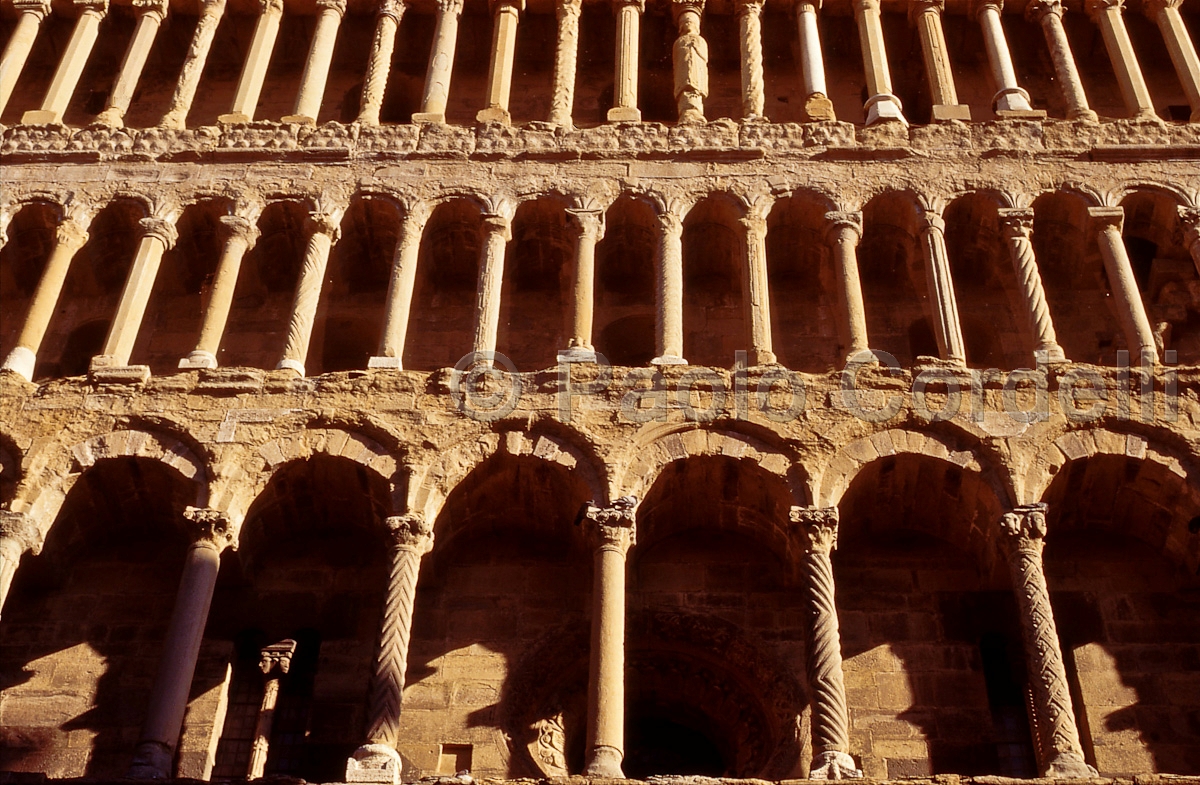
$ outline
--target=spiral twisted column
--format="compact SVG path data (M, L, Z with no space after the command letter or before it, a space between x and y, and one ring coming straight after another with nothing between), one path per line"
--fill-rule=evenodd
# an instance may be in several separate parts
M741 67L742 117L746 120L765 120L765 92L761 17L764 4L764 0L738 0L735 4L739 27Z
M189 112L218 27L225 10L226 0L202 0L201 11L168 109L159 123L160 127L172 129L182 129L186 127L186 119Z
M366 125L378 125L380 121L380 114L391 66L397 30L408 4L399 0L382 0L379 6L369 62L362 93L361 106L357 122Z
M309 237L292 308L287 338L282 357L276 369L290 369L302 377L306 374L304 363L307 357L319 299L331 248L340 235L341 208L326 212L313 212L308 218Z
M31 517L26 513L0 510L0 611L2 611L10 588L21 558L27 552L39 553L41 549L41 535Z
M1048 362L1064 362L1066 358L1062 348L1058 343L1031 239L1034 217L1034 210L1026 208L1000 208L998 212L1001 230L1006 240L1014 268L1027 308L1028 317L1034 339L1036 354L1044 353Z

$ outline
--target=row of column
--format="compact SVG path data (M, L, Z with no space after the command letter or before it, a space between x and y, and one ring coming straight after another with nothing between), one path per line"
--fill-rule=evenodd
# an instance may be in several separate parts
M703 103L708 94L708 50L699 28L705 0L669 0L678 35L673 52L675 91L680 123L704 122ZM80 14L41 107L23 114L23 124L61 123L108 10L108 0L72 0ZM935 121L971 119L969 107L959 103L941 21L945 0L909 0L909 18L918 30ZM991 106L999 118L1045 117L1019 85L1001 19L1003 0L972 0L971 12L981 26L995 93ZM868 98L864 106L867 125L883 120L905 121L900 100L894 95L884 41L879 0L852 0L861 46ZM1086 10L1100 28L1128 110L1133 117L1153 118L1154 107L1122 17L1123 0L1086 0ZM477 121L508 124L517 29L525 0L489 0L494 21L485 107L478 112ZM315 124L322 104L338 29L346 10L346 0L317 0L317 20L293 113L282 121ZM218 117L222 123L244 123L253 119L277 38L284 0L260 0L260 12L229 112ZM95 121L110 126L121 126L167 8L167 0L132 0L138 21L106 106ZM420 110L412 116L414 122L445 122L462 0L437 0L435 29ZM607 118L613 122L638 122L639 24L646 0L613 0L617 20L614 101ZM1041 25L1070 118L1094 120L1062 23L1062 0L1033 0L1025 15ZM582 0L556 0L557 30L550 123L571 128ZM377 125L393 58L395 37L408 0L380 0L358 122ZM225 7L225 0L202 0L202 10L162 127L183 128ZM761 16L765 0L735 0L740 44L742 119L765 119ZM1146 0L1143 11L1158 24L1196 121L1200 121L1200 61L1178 10L1183 0ZM799 0L796 9L806 112L812 122L836 119L827 92L817 19L822 0ZM0 61L0 113L4 109L50 7L49 0L14 0L21 17Z

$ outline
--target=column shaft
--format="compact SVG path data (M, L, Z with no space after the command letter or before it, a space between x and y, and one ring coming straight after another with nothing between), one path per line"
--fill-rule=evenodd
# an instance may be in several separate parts
M671 9L679 33L673 45L674 94L677 105L679 123L705 123L704 102L709 93L708 62L709 51L707 43L700 33L701 17L703 6L702 0L672 0Z
M63 54L40 109L24 112L21 123L26 124L61 124L65 113L99 33L99 27L108 10L107 0L75 0L74 4L81 9L68 45Z
M970 121L970 108L959 104L951 65L942 26L941 17L944 7L944 0L910 0L910 19L917 28L922 47L923 59L932 102L932 117L933 121L954 120Z
M1117 299L1117 307L1129 348L1135 362L1142 356L1150 356L1155 364L1159 361L1153 334L1127 252L1122 238L1123 208L1112 208L1088 208L1089 215L1098 226L1098 244L1104 263L1106 274L1113 294Z
M246 779L257 779L263 776L268 757L271 732L280 689L280 680L290 669L290 663L296 648L296 642L290 639L267 647L261 651L260 668L265 677L263 695L258 713L250 759L247 768Z
M281 359L277 365L277 369L289 369L305 377L305 365L330 251L340 234L341 209L328 212L313 212L308 219L309 237L292 309L288 333Z
M317 0L318 17L293 114L283 118L283 122L294 123L314 124L319 117L339 27L346 9L346 0Z
M1001 228L1006 240L1016 275L1027 310L1028 319L1033 339L1035 355L1043 353L1048 362L1062 362L1066 360L1063 350L1058 343L1031 239L1034 216L1033 210L1025 208L1017 209L1003 208L998 210Z
M1088 120L1094 122L1098 119L1096 113L1090 109L1073 54L1062 21L1064 10L1061 0L1034 0L1026 7L1026 16L1040 23L1067 108L1067 118Z
M131 103L146 62L161 24L167 13L167 0L142 0L133 5L139 12L134 34L129 43L116 82L108 99L105 110L98 115L97 122L114 127L120 127Z
M925 212L921 231L922 248L933 314L935 334L942 359L964 363L966 358L958 311L944 235L945 224L941 217L931 212Z
M569 341L568 354L574 355L579 359L594 359L592 338L595 289L595 248L604 231L603 213L598 210L584 209L568 209L567 213L576 228L574 279L572 306L572 335Z
M524 0L493 0L494 18L492 47L487 86L487 106L477 114L477 122L498 122L506 125L512 123L508 109L510 99L517 30L520 14L524 7Z
M737 0L736 5L739 28L741 71L742 117L747 120L765 119L765 90L761 17L763 9L763 0Z
M1150 0L1143 5L1144 12L1157 23L1168 49L1175 69L1191 108L1191 122L1200 122L1200 62L1194 45L1189 35L1179 10L1182 0ZM4 102L0 99L0 111Z
M358 122L365 125L378 125L380 121L380 114L392 63L397 30L408 3L397 0L383 0L378 11L375 30L367 73L365 77Z
M685 364L683 357L683 277L682 222L674 213L666 212L659 216L661 231L656 257L657 288L656 297L656 357L653 364Z
M278 33L283 11L283 0L261 0L262 11L256 24L254 35L241 72L233 104L230 113L221 116L217 119L223 123L241 123L250 122L254 116Z
M179 368L215 368L218 364L216 357L231 310L241 263L247 250L255 241L258 235L257 226L251 221L238 215L226 215L219 219L227 236L217 268L196 347L187 358L180 361Z
M744 258L745 294L747 317L750 327L751 349L749 359L750 365L755 366L772 364L776 362L772 341L766 246L767 223L765 218L752 214L739 220L745 232Z
M1127 108L1132 116L1138 118L1156 118L1154 107L1122 16L1123 0L1087 0L1086 9L1100 29Z
M797 3L796 11L801 57L801 66L805 97L805 112L809 121L834 121L836 118L831 101L827 98L827 87L817 19L817 13L822 0L801 0Z
M409 206L402 223L400 236L394 255L387 296L385 323L378 356L370 358L368 367L403 369L402 361L411 312L422 234L430 213L426 205L418 203Z
M6 510L0 510L0 612L2 612L13 580L21 559L26 551L41 552L41 534L28 514Z
M161 128L182 129L186 127L186 121L218 27L224 12L226 0L203 0L200 15L173 94L169 107L160 122Z
M509 220L506 216L495 214L484 216L484 234L479 265L475 334L472 350L477 353L494 353L496 350L506 245L511 238L511 229Z
M50 12L50 0L18 0L14 4L20 14L16 25L0 59L0 114L4 111L26 62L39 31L41 23Z
M557 0L556 5L557 27L557 40L553 76L553 91L549 122L568 129L573 128L572 116L578 52L579 24L583 0Z
M92 367L122 367L128 365L154 285L164 252L173 246L177 238L177 233L173 224L166 220L155 218L145 218L140 221L144 232L128 275L116 313L110 327L101 355L92 359Z
M902 113L901 101L893 94L884 41L880 12L880 0L853 0L855 16L857 23L869 97L863 108L867 111L866 122L868 126L883 120L894 120L908 124Z
M608 112L607 119L611 122L641 122L641 114L638 108L639 42L640 17L644 10L644 0L614 0L617 7L617 32L616 39L614 105Z
M974 10L980 23L996 92L993 98L993 110L999 118L1036 118L1046 116L1043 111L1031 109L1029 94L1019 86L1001 19L1002 0L977 0Z
M452 72L459 20L463 7L463 0L438 0L437 18L432 49L428 66L421 111L413 115L413 122L444 123Z
M828 212L825 217L830 224L825 240L833 252L839 309L842 316L840 334L847 358L852 358L869 348L864 301L859 274L857 256L857 247L862 235L862 212Z

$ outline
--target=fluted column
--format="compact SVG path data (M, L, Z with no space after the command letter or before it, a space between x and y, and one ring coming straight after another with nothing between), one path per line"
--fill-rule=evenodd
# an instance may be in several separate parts
M793 537L801 548L800 567L803 583L806 624L807 676L811 692L813 760L808 778L817 780L861 778L862 774L849 754L849 718L842 667L842 659L831 552L836 548L839 513L837 507L819 508L791 507L789 515Z
M866 112L866 126L885 120L893 120L908 124L903 114L900 99L893 94L889 66L887 60L881 19L880 0L852 0L859 36L869 98L864 105Z
M363 87L360 111L356 122L365 125L379 125L380 115L391 67L397 30L404 13L407 8L407 3L400 0L381 0L377 13L376 24L367 71Z
M943 31L941 18L946 0L909 0L909 19L917 28L922 47L923 59L932 102L932 121L956 120L970 121L970 110L968 105L959 104L951 65Z
M862 212L826 212L825 217L829 225L825 237L834 257L839 310L842 317L839 332L848 359L869 349L864 301L858 268L857 247L863 232Z
M100 24L108 12L108 0L72 0L72 4L80 11L70 39L59 63L40 109L25 112L21 120L22 124L60 124L97 39Z
M172 221L156 217L142 218L139 223L143 233L127 278L115 316L110 326L101 355L92 358L91 368L123 367L128 365L154 285L164 252L172 248L177 240L178 234Z
M683 354L683 279L682 220L672 212L667 211L659 215L660 234L656 257L656 356L651 363L658 365L687 364Z
M18 21L0 57L0 114L5 109L37 37L42 22L51 11L50 0L14 0L14 6L19 13Z
M281 119L286 123L315 124L318 118L325 91L339 27L346 10L346 0L317 0L318 17L305 66L293 114Z
M257 225L250 219L237 215L220 216L221 230L225 237L222 253L218 263L207 306L205 310L198 340L195 349L178 364L181 369L218 367L217 355L231 309L242 260L246 252L256 242L259 232Z
M616 37L614 105L607 113L608 122L641 122L641 113L638 107L639 43L640 18L645 9L645 0L613 0L617 17L617 33Z
M594 574L587 731L584 775L591 777L625 778L621 767L624 753L624 662L626 554L636 540L635 511L638 500L628 495L617 500L607 507L598 507L589 503L585 505L584 524L594 549Z
M384 328L378 355L369 359L368 367L401 369L410 317L422 236L427 221L431 213L431 207L423 202L415 202L408 205L401 227L401 233L393 256L392 273L389 281Z
M346 781L399 784L402 767L401 759L395 748L400 736L400 720L415 596L422 557L432 549L434 538L431 524L418 512L386 518L390 538L391 566L381 629L370 691L367 743L360 747L347 762Z
M832 103L828 98L824 64L819 34L817 18L822 0L798 0L796 7L796 11L801 57L801 67L805 98L805 113L808 121L832 121L836 119Z
M572 304L572 332L567 351L561 355L563 359L578 361L594 361L595 357L592 339L595 290L595 247L604 234L604 213L596 209L568 209L566 212L574 230L575 248L574 282Z
M1089 15L1100 28L1126 106L1131 116L1141 119L1157 119L1152 101L1123 19L1123 0L1086 0L1085 7Z
M578 53L579 26L582 4L582 0L557 0L555 5L557 22L557 40L553 76L553 90L550 114L548 120L552 124L568 129L574 128L572 117Z
M765 120L765 91L761 15L763 10L764 0L734 0L739 27L741 70L742 118L746 120Z
M1190 254L1199 275L1200 273L1200 207L1180 206L1178 210L1179 220L1184 233L1184 244Z
M708 64L709 51L707 43L700 33L701 16L704 6L704 0L671 0L671 11L679 32L673 46L674 94L676 100L679 123L705 123L704 102L709 93Z
M283 12L283 0L259 0L261 10L239 79L233 104L230 112L217 118L220 123L246 123L253 119L277 37Z
M1183 0L1147 0L1143 4L1143 12L1156 22L1162 34L1180 82L1188 99L1191 110L1190 122L1200 122L1200 61L1179 10ZM0 112L4 103L0 100Z
M1153 333L1122 237L1124 211L1119 207L1094 207L1087 210L1097 232L1097 241L1104 263L1106 273L1130 351L1136 362L1138 357L1149 357L1154 363L1158 363L1158 355Z
M0 612L2 612L13 580L21 559L25 552L40 553L42 537L31 517L26 513L0 510Z
M331 248L340 236L341 207L330 210L310 213L307 224L309 235L292 309L288 333L281 361L276 365L277 369L289 369L303 377L318 304Z
M225 10L226 0L202 0L200 14L168 109L159 123L160 127L174 129L185 129L186 121L218 27Z
M234 542L233 526L227 514L211 509L188 507L183 516L190 522L194 539L186 557L176 599L150 696L139 742L127 777L138 779L162 779L174 776L173 762L220 564L220 553Z
M436 24L420 112L413 114L412 120L416 123L444 123L456 46L459 20L463 9L463 0L437 0Z
M511 125L511 116L508 109L510 99L518 22L525 6L524 0L490 0L493 13L493 38L487 85L487 106L477 113L477 121L482 123L493 122Z
M1090 108L1062 20L1065 10L1061 0L1033 0L1026 7L1026 18L1040 23L1054 67L1056 76L1067 107L1067 118L1094 122L1098 119L1096 113Z
M767 221L762 215L750 214L738 220L744 230L745 274L745 304L750 327L751 347L749 361L752 366L774 364L776 360L772 340L766 245Z
M1001 19L1003 0L975 0L972 9L981 26L987 55L996 92L992 101L992 108L999 119L1042 118L1046 112L1032 109L1028 92L1019 86Z
M476 318L473 351L477 353L494 353L496 349L506 246L511 239L511 221L505 214L490 214L483 217L484 236L481 248L478 276Z
M288 673L297 644L294 640L288 639L261 649L259 667L264 676L263 696L259 708L249 762L247 768L246 780L261 778L264 774L269 752L269 745L279 693L281 677Z
M1016 275L1027 310L1028 319L1035 347L1035 357L1042 354L1047 362L1062 362L1066 360L1062 347L1058 344L1031 238L1035 211L1028 208L1000 208L998 212L1000 227L1006 241Z
M1037 741L1043 748L1038 758L1046 763L1042 776L1058 778L1084 778L1096 776L1096 771L1085 762L1073 711L1066 673L1044 573L1042 555L1046 530L1046 505L1041 503L1019 507L1002 515L999 522L999 540L1008 562L1019 613L1028 670L1039 726L1045 726L1046 732L1037 734Z
M73 257L87 241L89 236L85 225L75 218L67 217L58 225L56 232L56 243L44 268L31 300L29 308L15 346L8 355L0 369L12 371L28 381L32 380L34 374L37 354L57 305Z
M941 216L935 212L928 210L922 212L920 230L922 251L924 259L933 316L935 336L942 359L962 363L966 361L965 349L944 235L945 223Z
M133 0L132 4L137 14L137 21L134 33L129 43L115 84L106 103L106 107L96 118L97 123L117 128L123 125L124 116L130 105L159 28L167 13L168 7L167 0Z

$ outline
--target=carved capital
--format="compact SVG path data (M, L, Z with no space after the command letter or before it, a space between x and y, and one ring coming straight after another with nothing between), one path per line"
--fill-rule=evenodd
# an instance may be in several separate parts
M693 12L698 15L702 15L705 7L705 0L670 0L670 7L673 21L677 26L681 15L687 12Z
M839 512L836 507L806 507L792 506L789 511L789 519L793 535L800 541L806 552L827 554L836 549Z
M49 0L14 0L14 6L16 10L23 14L31 14L35 16L39 22L49 15L51 8L51 4Z
M852 241L856 246L863 235L863 214L859 211L830 211L825 214L825 218L829 225L826 231L826 240L828 244L832 244L842 238L847 233L852 233L853 237Z
M1094 228L1100 230L1106 230L1111 228L1115 228L1117 232L1123 231L1124 210L1120 207L1089 207L1088 214Z
M505 215L497 213L483 215L482 220L484 232L489 234L498 233L502 235L506 241L511 240L511 222Z
M377 12L377 16L388 16L398 23L402 17L406 9L406 4L400 0L381 0Z
M1183 233L1185 246L1190 250L1200 241L1200 208L1184 206L1178 207L1178 216Z
M150 15L157 17L157 21L160 22L166 17L168 10L168 4L167 0L131 0L131 4L135 11L140 15Z
M1034 211L1029 208L999 208L997 212L1001 230L1004 236L1008 239L1022 238L1027 240L1031 238L1033 229Z
M765 0L735 0L735 14L739 17L749 14L757 16L761 15Z
M566 214L582 237L590 239L593 243L603 237L605 225L603 211L592 209L568 208Z
M437 0L437 9L439 15L452 14L456 16L460 16L463 10L464 0Z
M59 224L56 230L56 243L72 250L77 250L85 245L90 237L88 231L73 219L66 219Z
M618 12L625 7L632 7L636 9L639 14L644 13L645 9L645 0L613 0L614 12Z
M1086 0L1084 5L1086 13L1094 19L1103 14L1110 11L1114 11L1119 14L1124 10L1124 4L1123 0Z
M1158 14L1167 9L1173 9L1178 10L1182 4L1183 0L1144 0L1142 7L1143 13L1152 20L1155 20Z
M264 675L270 676L274 670L282 674L288 673L291 661L297 647L296 641L287 639L268 646L260 650L260 669Z
M751 214L740 218L738 222L743 228L746 233L748 239L752 240L765 238L767 233L767 221L765 217L758 215Z
M42 544L41 534L31 517L26 513L7 510L0 510L0 540L13 540L19 543L23 551L30 551L35 554L40 553Z
M103 18L107 13L109 6L108 0L72 0L72 3L81 15L89 13Z
M1065 9L1061 0L1033 0L1026 7L1026 15L1027 19L1039 23L1048 16L1052 16L1061 19L1065 11Z
M823 0L799 0L796 4L796 10L797 14L806 13L818 13L821 9L823 5Z
M347 4L346 0L316 0L316 4L319 11L324 11L328 10L336 12L340 17L345 15Z
M944 233L946 224L944 219L941 214L933 210L922 210L918 217L918 227L922 232L933 231Z
M306 230L310 236L321 234L327 235L335 244L340 236L340 214L325 212L311 212L306 219Z
M262 15L273 14L283 14L283 0L259 0L260 6L260 12Z
M224 12L226 4L226 0L201 0L201 12L202 16L221 16Z
M242 216L236 215L225 215L218 219L224 233L226 242L235 238L245 242L247 248L256 241L259 235L259 230L256 223Z
M493 16L500 12L510 9L514 10L519 14L525 12L525 0L489 0L489 9Z
M635 518L637 499L632 496L625 496L617 499L606 507L601 507L587 501L580 513L580 521L584 523L586 531L597 549L606 548L617 548L624 554L636 541L636 527Z
M657 216L659 224L664 235L680 237L682 234L682 219L673 212L667 211Z
M414 551L420 555L424 555L432 549L434 541L434 536L432 523L427 521L422 513L416 512L410 512L402 515L390 516L385 519L385 525L392 545L395 549Z
M223 550L227 547L234 545L235 539L234 527L228 514L211 508L199 508L190 506L185 508L183 515L190 524L190 528L194 543L198 545L207 545L219 551Z
M1023 551L1041 551L1047 531L1046 524L1046 514L1047 506L1044 502L1017 507L1001 515L998 524L1002 547L1010 554Z
M153 237L159 240L163 245L165 250L173 248L178 238L178 233L174 224L170 221L160 218L149 217L140 219L139 224L143 232L143 237Z

